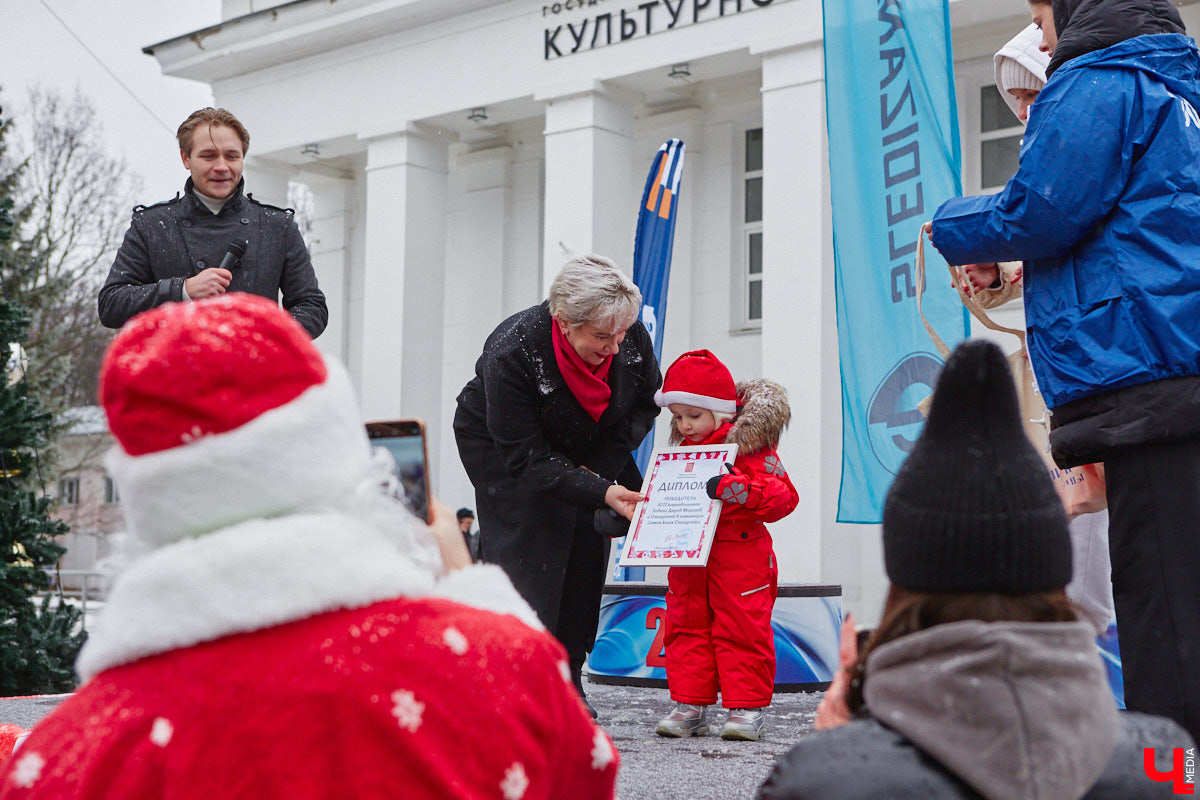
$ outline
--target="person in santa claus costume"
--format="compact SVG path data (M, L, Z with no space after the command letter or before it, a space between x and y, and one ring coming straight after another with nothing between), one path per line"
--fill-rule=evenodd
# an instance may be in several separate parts
M669 569L666 605L666 669L671 699L678 705L655 727L659 736L684 737L710 732L708 709L720 697L729 713L720 735L727 740L759 740L773 693L776 666L771 617L777 593L778 572L771 537L764 523L777 521L795 510L799 497L775 449L791 415L784 388L764 378L736 384L724 364L707 349L684 353L669 368L655 402L672 412L671 445L738 444L738 453L727 474L709 480L708 495L724 502L706 567L682 566Z
M420 523L394 499L390 455L370 447L346 373L338 363L324 360L298 324L270 301L242 293L192 303L165 305L135 317L112 342L101 367L101 399L116 443L106 462L120 489L128 536L124 566L76 665L85 685L37 726L0 776L0 799L181 798L449 798L509 800L613 797L618 756L606 734L593 723L573 689L563 648L547 634L498 566L470 565L452 515L439 504L432 527Z

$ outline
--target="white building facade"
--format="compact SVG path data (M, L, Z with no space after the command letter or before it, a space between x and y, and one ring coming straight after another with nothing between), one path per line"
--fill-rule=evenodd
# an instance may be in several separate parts
M686 349L709 348L730 365L736 379L767 376L788 388L794 419L779 449L802 499L796 513L772 526L783 582L842 584L845 609L875 621L886 589L878 526L836 524L841 452L841 415L820 0L223 0L223 23L148 47L167 74L209 83L217 104L236 113L252 133L246 186L257 198L284 205L289 182L305 184L313 193L312 257L330 306L330 324L317 345L348 363L369 420L418 415L427 421L435 493L450 506L474 505L473 491L459 462L451 429L456 394L471 376L484 339L504 317L543 300L549 281L569 256L591 252L609 255L630 273L634 222L647 170L661 142L675 136L687 145L665 331L664 366ZM1001 185L1015 167L1019 127L992 88L992 52L1029 22L1025 0L951 0L965 193ZM1200 26L1200 8L1189 1L1182 10L1190 30Z

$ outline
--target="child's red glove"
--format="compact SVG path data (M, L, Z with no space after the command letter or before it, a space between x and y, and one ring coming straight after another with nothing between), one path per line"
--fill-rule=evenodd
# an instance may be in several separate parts
M727 503L745 504L749 496L750 482L747 476L731 464L725 463L729 474L713 476L706 484L706 494L713 499L719 499Z

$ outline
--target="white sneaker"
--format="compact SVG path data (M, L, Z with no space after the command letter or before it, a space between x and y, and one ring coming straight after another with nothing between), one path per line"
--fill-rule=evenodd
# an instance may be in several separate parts
M707 720L708 706L692 705L679 703L669 715L658 722L655 732L662 737L679 738L705 734L711 732Z
M730 710L729 715L721 733L721 737L726 740L735 740L756 741L760 739L765 720L765 708L736 708Z

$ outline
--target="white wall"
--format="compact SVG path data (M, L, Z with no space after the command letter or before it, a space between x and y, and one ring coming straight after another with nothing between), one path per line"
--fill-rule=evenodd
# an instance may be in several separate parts
M457 459L450 428L455 396L471 375L484 338L503 318L544 298L547 280L568 254L557 247L564 236L570 249L602 247L629 271L636 204L650 163L663 140L678 135L687 145L665 331L664 366L685 350L703 347L718 353L738 379L762 376L782 381L791 393L794 419L779 448L804 497L800 510L774 527L783 579L843 584L845 607L869 625L877 618L885 587L878 526L835 523L841 461L840 378L832 280L833 266L818 0L777 0L769 6L550 60L543 59L542 28L570 19L544 14L541 0L469 1L462 14L435 13L427 0L377 5L380 10L427 9L418 21L350 41L328 40L332 48L319 53L321 21L312 22L290 58L264 67L234 30L206 38L207 53L180 58L180 70L209 69L218 103L238 109L254 134L256 151L274 164L290 161L306 142L319 142L354 160L349 178L317 193L322 245L318 258L323 282L330 281L332 336L321 345L345 356L359 386L400 387L391 398L368 397L366 402L435 408L435 492L452 506L473 505L473 491ZM422 335L439 363L422 363L423 382L416 387L405 373L375 382L375 371L392 369L387 354L363 340L360 319L370 309L390 210L371 209L363 163L374 144L414 127L448 142L436 217L409 193L392 225L444 228L417 248L429 262L404 264L403 292L434 284L412 315L440 305L440 319L416 331L406 324L403 336ZM765 131L765 323L761 330L736 330L744 131L761 125ZM1024 24L1024 3L952 0L964 148L976 78L989 72L991 52ZM680 61L692 64L693 85L681 85L666 103L653 78ZM466 112L486 106L488 124L464 128ZM1181 11L1190 28L1200 27L1200 7L1190 0ZM594 6L588 15L637 5L622 0ZM260 8L258 0L225 0L226 10ZM264 49L273 46L268 20L257 20ZM411 249L402 230L390 238ZM665 443L665 420L656 438Z

